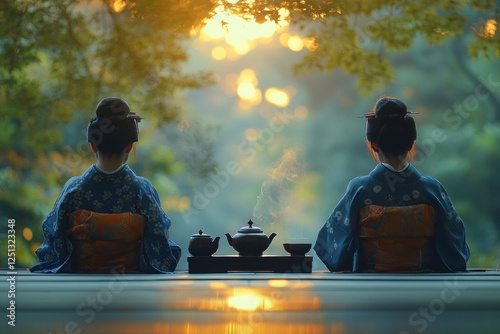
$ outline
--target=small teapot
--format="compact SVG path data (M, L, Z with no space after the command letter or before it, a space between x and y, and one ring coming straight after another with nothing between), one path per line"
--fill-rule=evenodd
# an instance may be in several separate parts
M200 229L198 233L191 236L189 241L188 248L189 253L194 256L210 256L216 252L218 248L219 242L220 237L216 237L213 241L209 234L206 234Z
M240 256L261 256L266 249L268 248L276 234L277 233L272 233L269 237L258 227L253 225L252 219L247 222L248 226L242 227L233 237L228 233L225 234L227 238L229 245L231 246L238 252Z

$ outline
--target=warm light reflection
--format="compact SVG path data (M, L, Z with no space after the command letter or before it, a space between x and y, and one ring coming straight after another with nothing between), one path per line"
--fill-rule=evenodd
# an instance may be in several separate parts
M318 333L341 334L346 333L346 328L344 324L331 321L327 323L315 323L312 321L298 321L294 319L294 315L290 315L289 319L283 321L275 320L258 321L258 316L254 318L250 316L230 321L225 321L218 319L223 317L217 314L213 315L207 322L196 321L198 314L192 314L194 320L188 321L183 320L175 321L154 321L134 322L124 319L118 322L101 322L93 327L95 333L188 333L192 334L201 333L249 334L270 333L302 334L309 333Z
M287 107L290 101L290 98L288 94L285 90L280 89L278 88L272 87L268 89L267 89L265 93L265 99L269 102L273 104L278 107Z
M288 281L284 279L277 279L273 280L269 280L268 283L271 287L280 288L286 287L290 285L289 281Z
M291 280L279 278L275 278L267 281L263 281L264 286L234 286L234 282L210 281L203 287L203 293L186 295L185 298L173 300L166 298L164 302L164 307L172 307L178 310L200 310L218 312L235 311L239 312L260 311L285 312L292 311L313 311L321 309L321 302L320 297L311 292L313 288L313 282L305 280ZM199 285L201 281L185 280L189 282L184 284L179 288L188 290Z
M227 297L227 305L231 308L242 311L253 311L258 309L261 310L270 310L274 307L271 299L266 296L260 294L253 289L241 288L234 288L234 295Z
M215 290L220 290L225 289L229 286L227 284L221 281L213 281L209 283L209 285L210 289Z
M110 5L111 3L111 8L116 12L118 13L123 11L126 7L127 5L126 1L122 0L111 0Z

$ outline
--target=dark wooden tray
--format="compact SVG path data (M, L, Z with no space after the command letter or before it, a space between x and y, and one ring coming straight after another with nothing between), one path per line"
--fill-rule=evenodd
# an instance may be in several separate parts
M312 256L292 256L288 255L284 256L274 255L252 256L226 255L218 256L190 256L187 258L188 262L188 273L216 273L239 272L263 272L286 273L312 273Z

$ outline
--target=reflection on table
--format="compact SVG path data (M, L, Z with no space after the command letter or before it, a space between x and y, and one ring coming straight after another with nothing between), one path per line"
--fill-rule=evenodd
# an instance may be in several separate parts
M183 272L167 275L76 275L68 274L46 275L18 271L16 278L16 331L4 320L0 326L1 333L244 333L480 333L498 333L500 323L500 271L481 271L459 274L336 274L315 271L311 274L245 273L213 274L190 274ZM0 288L3 295L7 292L6 272L2 271ZM0 307L6 311L7 301L2 296Z

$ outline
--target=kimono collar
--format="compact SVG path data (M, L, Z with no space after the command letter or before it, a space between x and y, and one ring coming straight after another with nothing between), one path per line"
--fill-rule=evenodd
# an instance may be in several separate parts
M112 175L121 171L125 166L125 164L122 164L120 167L113 171L109 172L102 169L96 164L95 165L96 169L100 172L104 174L111 175Z
M395 171L386 167L382 164L378 164L369 175L378 180L386 182L391 179L397 179L399 183L408 183L416 181L422 177L420 173L411 163L404 169L400 171Z
M87 170L82 177L90 180L98 184L103 184L107 183L116 185L117 184L127 182L127 180L131 180L132 178L136 177L135 173L131 170L129 166L125 164L120 168L112 173L102 171L93 163Z
M394 172L404 172L409 165L409 163L406 163L404 167L404 168L400 169L402 170L397 170L389 164L387 163L380 163L383 165L387 168Z

